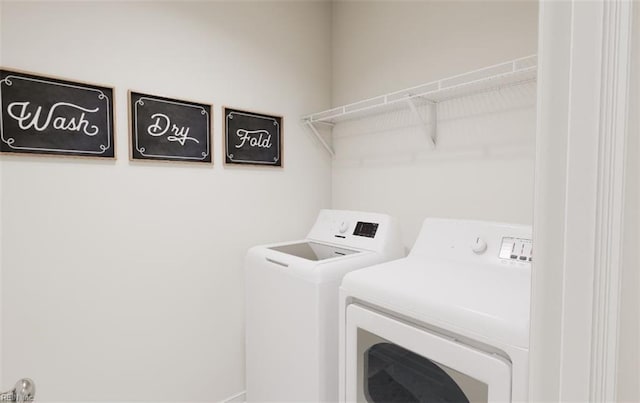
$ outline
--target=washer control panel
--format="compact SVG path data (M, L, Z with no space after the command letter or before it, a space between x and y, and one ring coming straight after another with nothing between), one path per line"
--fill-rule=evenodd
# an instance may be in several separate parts
M532 240L523 238L504 237L501 244L499 256L502 259L525 262L532 262Z
M379 224L379 223L358 221L356 225L354 230L353 235L371 238L375 237Z
M359 249L378 252L393 251L394 256L402 256L403 247L401 243L397 222L387 214L342 210L322 209L315 223L306 238L321 243L325 243L350 249Z

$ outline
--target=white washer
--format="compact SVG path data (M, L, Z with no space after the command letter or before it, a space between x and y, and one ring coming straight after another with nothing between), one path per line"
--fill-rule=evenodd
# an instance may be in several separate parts
M391 217L381 214L348 211L322 210L307 237L303 240L253 247L248 251L245 264L246 274L246 373L247 401L274 402L294 401L305 402L338 401L338 289L344 274L354 270L404 256L397 225Z
M427 219L411 252L408 257L350 273L345 276L340 291L340 402L420 402L449 401L498 402L527 400L531 256L532 251L531 228L527 226L471 221Z

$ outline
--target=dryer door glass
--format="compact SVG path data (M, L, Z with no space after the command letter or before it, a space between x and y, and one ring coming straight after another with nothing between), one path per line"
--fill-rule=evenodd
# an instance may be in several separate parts
M488 388L486 384L389 342L359 328L358 332L359 350L364 350L358 370L358 378L361 383L358 400L375 403L388 402L418 403L427 402L488 402Z
M342 397L347 401L379 403L384 402L497 402L511 401L511 364L506 358L474 348L460 342L353 302L346 309L344 348Z

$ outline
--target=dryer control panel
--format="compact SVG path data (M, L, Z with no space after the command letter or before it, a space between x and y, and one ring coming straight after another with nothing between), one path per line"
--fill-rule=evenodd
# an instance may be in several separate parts
M532 262L533 245L532 238L532 231L531 226L483 221L427 218L410 254L412 256L430 259L446 260L473 265L485 264L497 267L530 267Z
M524 262L532 262L532 240L528 239L508 237L503 237L499 254L500 259L505 259L516 260Z

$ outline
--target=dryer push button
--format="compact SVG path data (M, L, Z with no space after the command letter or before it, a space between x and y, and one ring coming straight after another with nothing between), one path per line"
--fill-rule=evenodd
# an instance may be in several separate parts
M499 257L503 259L515 260L523 262L530 262L532 259L532 241L529 239L525 239L509 237L503 237Z

